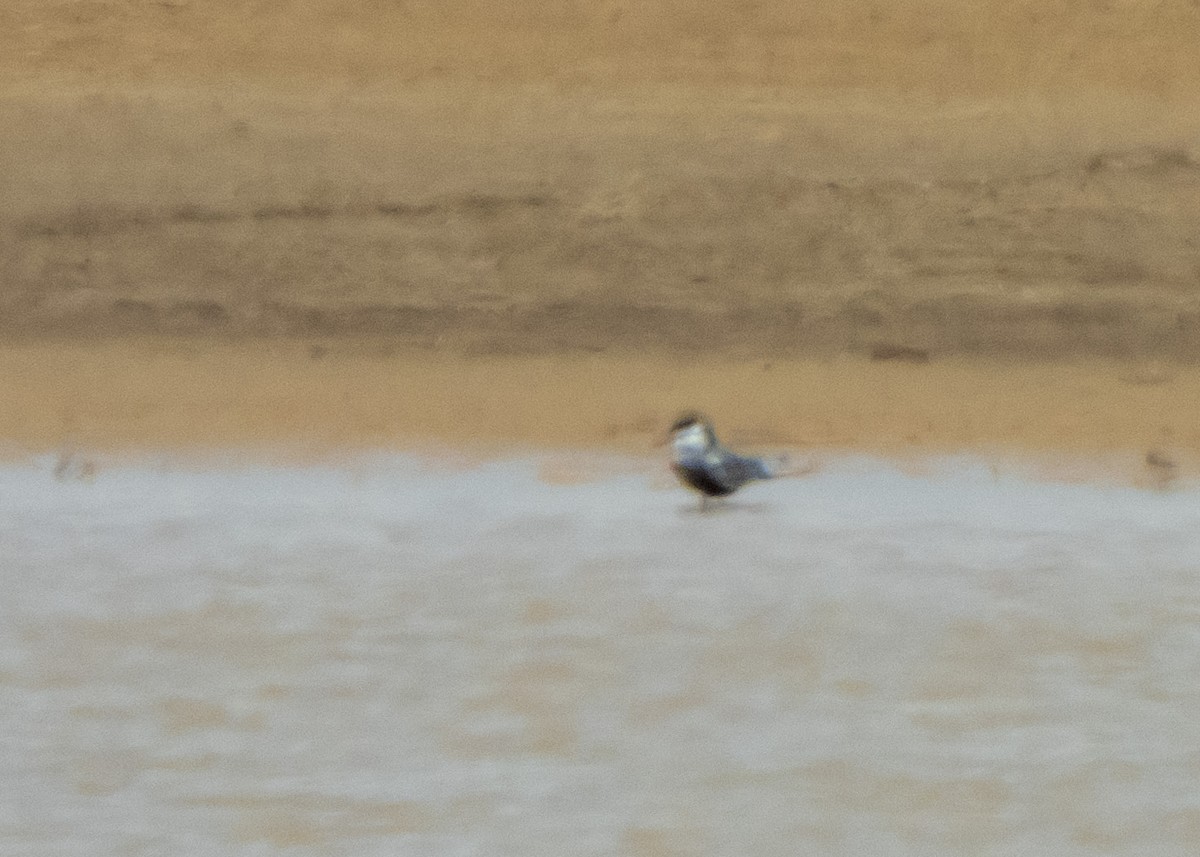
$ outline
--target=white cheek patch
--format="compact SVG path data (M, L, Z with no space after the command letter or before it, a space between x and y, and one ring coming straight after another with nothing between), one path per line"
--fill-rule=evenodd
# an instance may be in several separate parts
M697 424L676 432L674 439L674 448L677 456L686 457L692 457L703 454L708 449L708 441L706 431L702 425Z

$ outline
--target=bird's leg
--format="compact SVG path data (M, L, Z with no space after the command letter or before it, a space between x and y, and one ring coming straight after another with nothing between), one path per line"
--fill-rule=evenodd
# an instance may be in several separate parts
M710 498L705 494L700 494L700 500L699 511L702 513L706 513L709 509Z

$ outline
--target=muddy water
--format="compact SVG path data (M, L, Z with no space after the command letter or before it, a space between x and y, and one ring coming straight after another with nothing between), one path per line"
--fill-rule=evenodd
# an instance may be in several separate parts
M963 462L908 476L881 462L844 462L805 479L759 485L719 512L703 516L646 461L589 460L577 482L562 461L516 460L457 467L414 456L295 468L206 462L124 462L101 468L92 480L54 481L48 459L0 468L0 847L4 854L726 855L1194 854L1200 834L1200 495L1191 488L1164 494L1104 485L1038 484Z

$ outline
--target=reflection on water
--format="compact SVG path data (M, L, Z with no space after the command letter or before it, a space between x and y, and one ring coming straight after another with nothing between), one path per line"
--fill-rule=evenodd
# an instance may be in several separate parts
M0 742L0 851L6 854L672 855L677 854L1194 854L1200 829L1200 495L1003 480L969 466L914 478L871 463L847 463L806 479L756 485L718 514L698 515L689 496L625 461L597 481L538 479L539 462L498 462L456 471L410 457L321 468L135 466L101 469L91 481L55 482L51 462L0 469Z

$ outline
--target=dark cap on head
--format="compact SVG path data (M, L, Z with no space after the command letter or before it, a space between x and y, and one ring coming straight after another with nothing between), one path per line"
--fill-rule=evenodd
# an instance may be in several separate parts
M706 425L709 423L706 417L698 412L690 411L682 414L675 420L670 429L671 432L676 432L697 424Z

